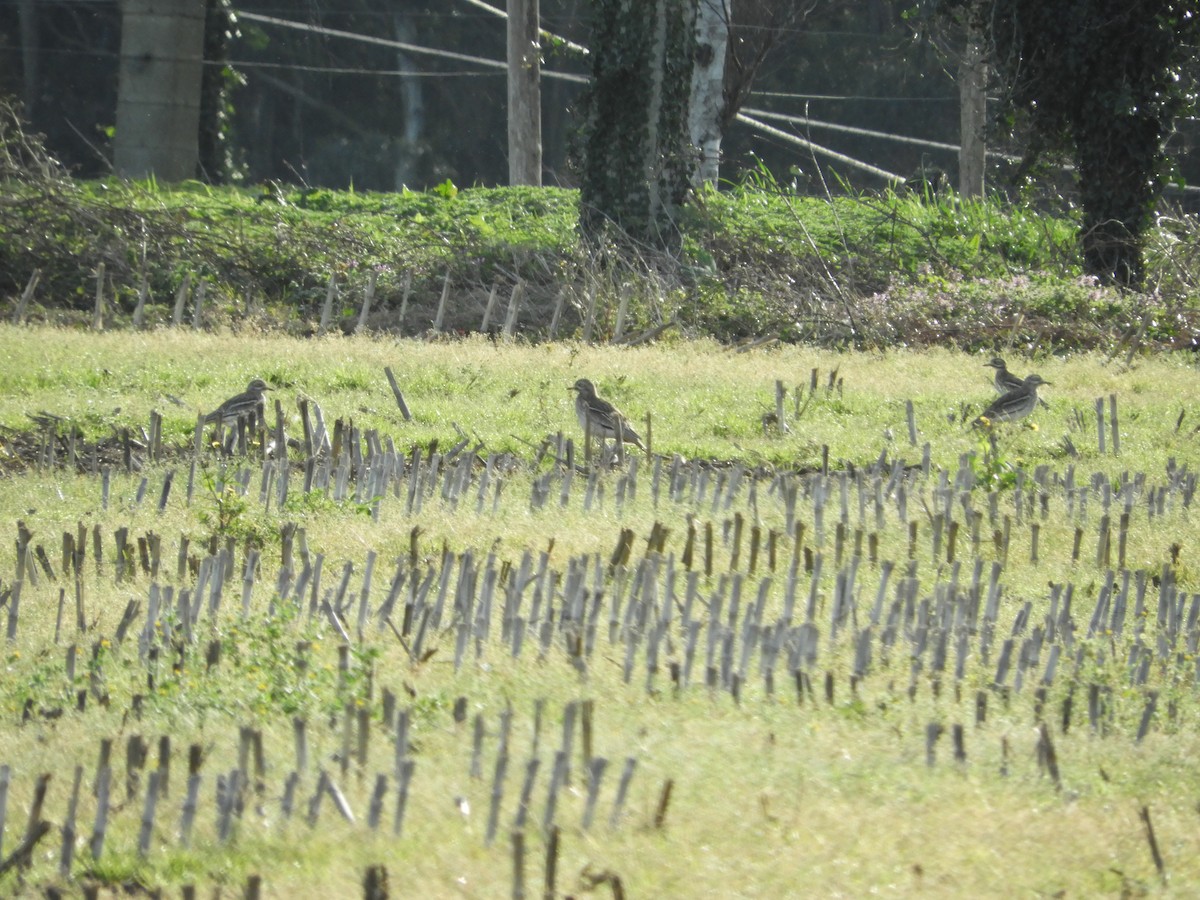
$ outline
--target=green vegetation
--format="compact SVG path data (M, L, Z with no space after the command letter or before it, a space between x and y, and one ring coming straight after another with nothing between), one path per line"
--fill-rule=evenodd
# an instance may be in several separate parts
M605 248L585 254L575 232L577 194L560 189L444 189L424 194L370 195L273 187L252 191L195 185L171 188L111 182L76 186L0 206L9 289L18 293L35 267L43 274L28 317L58 322L88 316L94 305L95 282L78 274L104 262L111 296L109 319L129 320L144 276L151 293L148 321L169 321L184 274L207 280L206 321L309 330L320 317L330 277L338 279L341 299L332 312L344 328L355 326L367 280L377 278L371 326L410 333L433 323L447 275L456 301L445 310L444 331L477 330L488 291L499 284L504 302L518 276L527 287L517 331L545 338L559 295L568 295L558 336L581 332L589 292L597 294L597 337L612 333L621 296L627 297L627 334L674 318L685 334L731 341L773 332L785 339L854 346L887 346L902 332L918 344L951 342L968 350L993 344L999 333L1012 342L1046 341L1051 347L1098 346L1152 318L1148 340L1179 340L1193 321L1196 289L1187 260L1196 253L1194 223L1176 218L1158 241L1157 293L1140 295L1099 288L1080 276L1071 223L989 203L894 194L827 201L754 185L702 196L681 221L685 244L680 258L630 261ZM913 335L912 323L924 319L930 326Z
M0 158L0 289L16 298L36 271L40 279L23 314L26 321L91 323L98 272L103 271L104 319L112 325L131 321L144 283L148 295L145 323L171 322L186 277L192 289L182 308L190 323L197 283L205 282L202 324L311 334L322 321L331 278L337 283L329 327L354 330L369 282L376 283L367 329L405 335L425 334L436 322L447 334L480 330L488 304L495 305L488 330L499 330L518 280L522 291L513 331L532 340L578 337L627 339L649 330L728 343L767 336L837 348L950 345L971 351L1001 345L1057 351L1109 347L1119 340L1152 346L1184 347L1196 330L1200 226L1187 215L1161 216L1148 241L1145 294L1106 289L1082 275L1076 217L994 200L970 201L948 192L908 192L819 197L801 195L760 171L720 192L704 192L685 208L678 223L682 244L675 255L582 243L577 233L578 193L563 189L458 188L450 182L424 193L363 194L269 184L252 189L71 181L8 121L0 129L7 155Z
M424 896L510 896L513 832L528 763L539 760L524 832L526 888L541 887L550 835L544 827L556 757L572 715L571 778L556 795L558 894L582 893L607 873L631 896L806 896L836 893L1191 895L1200 881L1195 844L1195 598L1200 592L1194 500L1194 365L1186 354L1008 357L1014 371L1042 373L1050 407L988 435L965 425L993 396L985 356L938 350L855 353L776 345L740 353L706 341L628 348L549 343L213 334L182 328L141 332L1 326L0 519L15 529L0 554L0 593L15 588L18 542L30 547L16 609L9 593L0 621L13 624L0 691L0 764L10 766L5 855L18 845L39 774L52 774L41 816L53 826L23 870L0 875L2 894L62 889L241 891L254 874L269 896L358 896L368 867L386 865L393 888ZM343 423L346 473L305 493L303 445L291 447L287 498L258 457L200 456L189 501L194 420L255 375L271 380L290 436L301 439L300 398ZM570 473L555 457L556 431L579 442L569 384L586 374L640 426L650 413L655 457ZM109 825L99 860L90 855L101 740L112 741ZM111 435L145 425L154 409L164 416L160 459L137 447L127 475ZM83 769L70 878L57 872L76 765ZM161 751L171 764L144 852L138 847L152 772L162 787ZM383 487L351 462L351 447L378 467L391 446L405 458ZM399 837L396 740L404 721L410 776ZM608 762L588 829L586 748ZM486 835L503 734L509 748L495 840ZM183 827L192 746L200 775L194 824ZM382 368L391 367L414 418L401 418ZM60 550L67 534L83 548L78 581ZM238 778L240 805L219 806L218 782ZM610 822L627 759L635 768L615 823ZM158 574L143 570L138 539L158 549ZM379 825L371 828L372 793L386 776ZM78 470L65 468L71 426L77 426ZM1157 872L1141 810L1153 826L1164 872ZM783 432L774 416L776 380L785 386ZM1114 452L1108 396L1117 397L1119 452ZM355 821L343 818L321 775L333 782ZM416 598L435 602L446 580L438 622ZM585 589L584 620L571 611L577 585ZM60 415L31 434L27 416ZM117 532L124 527L129 549L119 569ZM773 633L788 636L777 657L768 653ZM504 615L519 595L521 622ZM379 618L395 583L397 605Z
M579 245L573 191L456 189L392 197L272 186L246 191L69 181L46 160L32 165L8 144L0 202L0 287L11 299L0 334L0 521L12 529L0 552L0 619L7 637L0 694L0 780L8 785L0 893L241 891L258 875L268 896L357 896L369 867L383 865L406 896L511 896L514 833L524 836L526 890L540 886L558 825L557 893L642 896L987 895L1193 895L1200 881L1195 829L1200 569L1196 566L1194 358L1199 228L1184 215L1161 219L1147 257L1152 293L1112 292L1081 276L1072 220L934 193L811 199L758 176L687 207L678 257ZM568 387L582 375L627 413L653 451L608 466L582 448ZM272 432L251 436L249 456L222 457L196 420L257 375L271 383L266 424L286 431L288 468ZM1029 424L969 428L993 394L986 361L995 353L1051 382ZM518 277L524 294L512 335L498 334ZM377 288L364 334L351 335L372 273ZM103 848L92 837L107 777L110 802ZM536 761L527 820L518 827L521 787ZM74 861L59 870L74 795ZM140 329L132 326L143 276L150 294ZM41 276L23 312L15 304L35 268ZM29 814L40 776L50 775L43 808ZM384 371L391 369L412 417L402 415ZM104 329L92 328L100 272ZM331 439L326 450L314 436L318 409Z

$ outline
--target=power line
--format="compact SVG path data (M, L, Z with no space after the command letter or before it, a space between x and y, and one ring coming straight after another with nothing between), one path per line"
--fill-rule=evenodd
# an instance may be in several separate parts
M494 69L507 69L507 63L490 59L428 48L403 42L314 25L252 13L240 13L241 18L292 29L399 49L414 53L452 59ZM817 144L813 142L769 125L745 113L738 113L737 120L749 125L755 129L789 143L803 147L890 182L903 182L903 177ZM571 74L543 71L543 76L586 84L588 78ZM762 115L786 119L790 118L776 114L755 111Z
M454 77L493 78L504 73L471 71L425 71L382 69L370 69L256 61L242 60L204 60L204 65L220 67L229 66L236 69L277 69L324 74L333 74L378 77L431 78Z
M416 54L438 57L495 69L507 70L507 62L442 50L438 50L404 42L346 31L253 13L240 12L239 17L244 19L296 30L397 49ZM546 70L542 70L542 77L577 83L586 83L589 79L585 76Z
M873 175L891 183L902 183L905 179L901 176L817 144L799 136L774 127L743 113L738 113L736 117L737 121L744 123L761 132L836 160L859 170Z
M736 116L737 120L761 132L831 158L890 182L902 182L904 178L888 171L853 158L767 124L759 119L773 119L812 128L828 130L957 153L960 149L959 145L921 139L821 121L804 116L795 116L756 109L747 109ZM425 47L404 42L248 12L238 12L239 18L285 28L397 49L416 54L448 59L495 70L507 71L507 62ZM248 67L275 67L340 74L395 75L435 77L451 73L421 73L243 62L230 64ZM799 99L925 102L945 102L953 98L889 98L881 97L791 94L782 92L754 92L753 96ZM542 78L585 84L590 80L587 76L542 69ZM506 19L508 14L479 0L462 0ZM587 52L587 48L543 31L547 35L566 44L569 48ZM1020 160L1019 156L987 150L989 156L1010 160ZM1184 191L1200 190L1189 186Z
M555 43L582 55L589 55L590 51L587 47L557 35L545 29L539 29L539 35L550 38ZM508 19L508 13L481 0L461 0L469 5L482 9L496 17L506 20Z
M412 53L436 56L493 68L506 68L506 63L447 51L435 50L404 42L351 32L248 12L239 12L239 18L290 29L351 40L396 49L400 49Z
M960 145L910 137L851 126L840 125L814 119L804 116L796 116L746 108L745 112L767 119L780 120L810 128L821 129L907 144L956 153L961 151ZM994 151L987 151L988 155L1008 161L1019 161L1021 156Z
M934 97L846 95L812 94L771 91L762 91L754 90L751 95L755 97L765 97L782 99L845 102L875 101L880 102L958 102L958 96Z
M764 119L782 121L808 128L815 128L892 141L901 143L954 152L959 152L960 145L915 138L850 126L839 125L802 116L791 115L750 108L746 108L744 112Z

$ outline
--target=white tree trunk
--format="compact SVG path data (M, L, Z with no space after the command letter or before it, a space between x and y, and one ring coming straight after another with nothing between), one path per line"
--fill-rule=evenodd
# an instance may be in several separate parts
M117 173L130 178L155 177L169 183L196 177L199 152L199 121L205 12L204 0L121 0L122 24L114 162Z
M696 51L691 83L691 99L689 107L689 129L691 140L699 155L698 163L693 179L693 185L709 184L715 186L718 180L722 137L721 124L724 108L724 76L730 17L733 0L697 0L696 19Z

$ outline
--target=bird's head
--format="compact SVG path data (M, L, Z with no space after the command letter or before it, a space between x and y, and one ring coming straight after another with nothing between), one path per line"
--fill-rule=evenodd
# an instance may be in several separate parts
M993 358L985 364L985 366L994 368L998 370L1002 369L1006 369L1006 363L1004 359L997 356Z
M593 384L587 378L580 378L571 386L570 390L574 390L583 396L588 397L595 395L595 389Z

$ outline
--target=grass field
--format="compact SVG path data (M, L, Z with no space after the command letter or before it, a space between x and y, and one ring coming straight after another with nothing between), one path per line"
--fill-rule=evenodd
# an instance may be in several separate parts
M177 330L106 333L0 326L0 512L13 534L0 551L6 674L0 685L0 810L4 812L0 894L211 894L292 897L360 896L369 867L386 866L392 896L511 897L519 868L527 894L544 893L551 858L557 896L1193 896L1200 885L1195 822L1200 791L1196 686L1200 577L1195 560L1196 369L1189 355L1008 358L1015 372L1036 371L1052 383L1031 427L998 426L993 441L967 424L993 397L986 358L938 350L859 354L780 346L743 353L701 341L634 349L556 344L228 335ZM291 437L301 436L300 398L346 427L342 458L304 459L303 443L290 447L286 497L273 463L192 450L196 418L257 375L272 383ZM586 467L568 385L584 375L652 436L652 451L609 469ZM139 445L152 411L162 414L162 453L152 461ZM390 366L414 418L402 418L383 369ZM157 574L143 570L138 539L161 553ZM108 452L130 435L132 471ZM91 852L100 809L108 820L100 855ZM40 775L50 774L43 807L31 811ZM573 439L576 469L564 466L565 438ZM75 428L78 469L64 467ZM773 415L780 382L785 433ZM118 529L131 549L118 566Z

